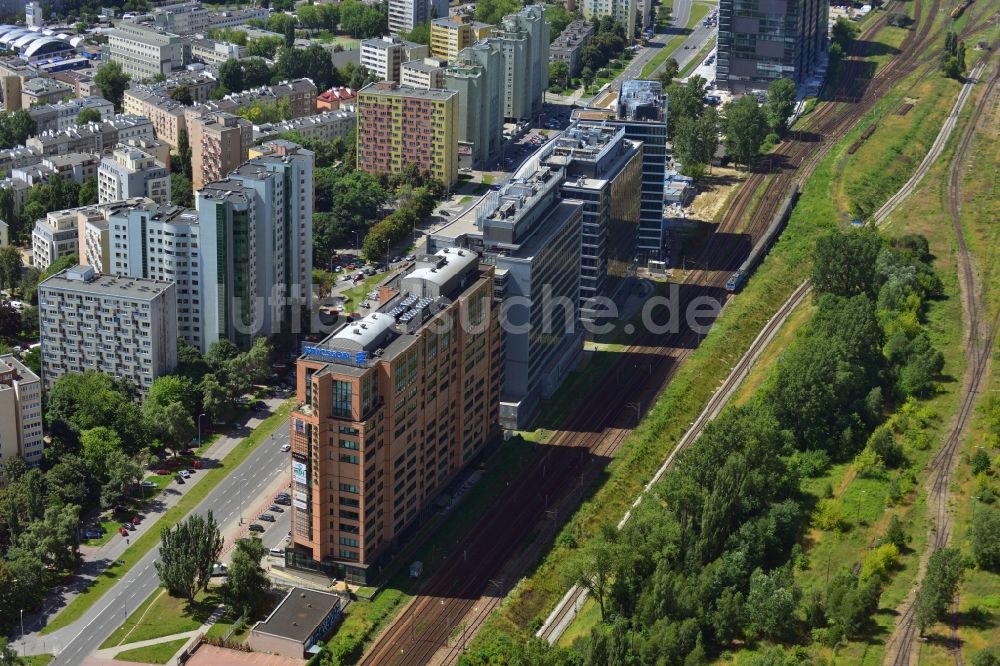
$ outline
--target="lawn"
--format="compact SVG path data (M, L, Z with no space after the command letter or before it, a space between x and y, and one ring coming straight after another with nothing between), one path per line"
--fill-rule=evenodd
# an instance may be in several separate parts
M197 593L193 602L169 595L165 588L160 588L144 601L102 644L100 649L104 649L196 630L204 623L219 604L220 600L215 590L201 591Z
M30 655L21 658L27 666L46 666L54 660L55 656L51 654L42 654L38 655Z
M159 543L159 535L162 528L174 526L207 497L217 484L241 464L260 443L266 439L278 428L286 424L294 404L294 397L285 402L227 455L215 468L205 471L203 480L197 484L160 518L153 527L133 542L121 557L125 563L112 565L96 578L89 588L78 595L44 627L40 633L47 634L69 625L77 620L146 554Z
M344 303L345 312L351 305L358 304L368 299L368 293L374 289L380 282L384 280L389 273L383 272L365 278L357 285L343 292L345 298Z
M167 664L172 658L189 640L185 638L180 639L138 648L117 653L115 656L115 660L154 664Z
M207 638L222 640L233 627L233 621L225 616L223 620L212 625L206 633ZM247 637L252 627L252 623L243 621L236 630L230 636L228 640L231 642L243 642Z
M353 50L359 48L360 40L346 35L335 35L327 31L323 31L312 37L312 39L336 46L339 45L345 50Z
M710 10L710 5L698 3L692 3L689 19L685 27L685 32L672 38L644 65L639 78L645 79L652 78L656 72L674 53L685 41L692 28L698 24Z

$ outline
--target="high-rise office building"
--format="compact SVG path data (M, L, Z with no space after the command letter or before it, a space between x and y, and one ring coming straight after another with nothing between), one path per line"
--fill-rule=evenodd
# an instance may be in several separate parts
M459 92L458 138L460 162L468 154L470 163L466 166L486 166L498 157L503 139L504 60L497 46L487 41L481 41L468 48L463 49L445 71L445 88Z
M7 461L15 457L20 457L30 465L38 465L42 460L43 452L42 401L41 381L35 374L13 355L1 355L0 360L0 486L4 485L3 468Z
M422 170L428 170L448 187L456 182L458 173L457 131L458 107L458 95L455 91L439 89L416 89L389 82L371 83L358 92L358 168L369 173L397 174L412 163Z
M642 142L626 139L624 127L590 123L575 123L558 137L543 148L539 158L541 164L561 171L563 179L561 187L564 197L581 201L583 206L580 297L581 319L593 321L605 310L593 299L600 297L613 298L630 273L634 262L639 221L642 177Z
M561 197L562 170L539 165L537 157L528 160L500 191L488 193L478 205L428 237L428 251L450 246L466 247L484 255L484 260L496 266L495 295L501 304L501 314L507 327L504 338L504 377L500 408L500 424L507 429L525 429L530 425L540 401L552 395L579 360L584 332L581 324L579 299L581 278L582 228L582 202Z
M501 378L501 333L493 298L493 267L481 263L474 252L446 247L431 256L420 256L412 267L381 284L376 308L360 319L344 325L320 343L305 348L297 364L297 406L291 415L292 543L286 557L292 566L318 570L352 582L368 583L382 554L420 515L465 465L474 459L496 435Z
M617 111L606 109L575 109L572 116L574 120L596 121L623 127L627 138L643 142L643 170L640 209L640 223L637 247L637 256L642 263L661 258L665 242L663 217L664 197L663 188L667 158L667 133L668 101L660 82L647 80L631 80L623 82L617 103Z
M249 149L252 143L253 129L252 124L240 117L224 112L216 112L193 118L188 122L189 138L192 154L192 184L195 191L200 190L207 184L220 179L247 160Z
M138 197L146 197L158 203L167 203L170 199L170 172L165 166L148 153L137 147L121 145L110 155L103 157L98 172L98 201L102 204Z
M489 41L497 45L504 58L505 65L504 82L504 115L506 119L525 120L538 116L542 110L544 92L548 86L549 46L550 25L545 18L544 5L528 5L518 12L508 15L493 30Z
M63 271L41 282L38 289L41 342L42 378L46 389L50 389L57 379L67 373L94 370L132 381L143 395L155 379L174 370L177 363L177 338L176 299L172 282L97 274L93 267L77 266Z
M388 29L393 35L413 30L417 25L427 22L435 18L447 16L449 5L448 0L389 0L388 7Z
M231 172L227 178L208 185L197 193L196 202L201 230L204 323L203 332L206 347L218 339L226 338L246 348L257 335L271 335L295 329L311 302L313 169L313 153L285 140L270 142L275 152L255 158Z
M469 15L457 14L450 17L439 18L432 21L430 27L430 49L433 56L445 59L450 62L456 60L460 51L487 37L491 34L493 26L489 24L476 21Z
M716 82L719 87L734 92L744 92L750 90L765 90L772 81L781 78L788 78L801 84L811 75L819 61L825 48L829 17L829 3L823 0L783 0L772 3L760 3L755 0L721 0L719 10L718 49Z

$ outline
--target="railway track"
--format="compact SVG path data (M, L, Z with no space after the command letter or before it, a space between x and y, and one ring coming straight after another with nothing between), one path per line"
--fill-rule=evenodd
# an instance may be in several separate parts
M946 197L953 228L957 239L962 302L968 324L967 353L970 362L966 369L959 411L942 448L930 462L931 484L928 493L928 504L932 518L932 536L919 568L918 580L908 596L894 631L887 642L884 663L894 666L907 666L911 663L914 643L918 633L915 615L915 601L929 556L949 543L953 525L952 517L948 509L950 482L955 469L964 432L980 389L996 338L1000 316L989 322L983 321L981 307L985 300L986 285L977 285L960 215L961 183L964 162L979 122L981 111L994 96L1000 67L993 72L981 99L969 120L952 161ZM960 645L955 637L950 648L957 664L963 664ZM981 74L984 61L978 68Z
M624 441L633 421L629 395L609 381L586 397L563 429L553 434L540 457L482 515L420 592L374 642L360 664L403 664L452 663L519 576L517 552L528 535L554 531L554 521L547 517L560 500L580 488L586 476L602 469ZM810 136L800 132L775 152L781 157L778 176L770 181L746 228L738 230L757 240L795 178L808 175L828 148L870 110L884 90L898 79L930 36L930 28L921 22L919 29L906 38L903 52L874 76L861 97L851 104L829 103L816 110L806 124ZM662 337L643 330L622 353L606 377L642 378L637 366L647 367L646 383L639 392L640 409L650 405L678 367L697 345L699 336L688 328ZM700 272L694 281L682 283L681 312L698 295L712 294L725 301L725 282L746 253L713 238L698 257L698 263L722 268ZM719 233L736 232L764 175L754 172L755 187L741 187L730 210L719 225ZM545 528L546 520L553 524L551 531Z

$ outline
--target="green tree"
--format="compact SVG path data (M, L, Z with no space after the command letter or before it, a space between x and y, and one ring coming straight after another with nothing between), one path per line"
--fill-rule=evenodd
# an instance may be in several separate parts
M475 18L479 21L491 24L497 24L507 15L516 12L521 6L514 0L484 0L476 3Z
M121 110L124 93L131 77L124 72L120 64L114 61L109 61L99 67L94 77L94 83L101 91L103 97L113 103L116 109Z
M77 535L81 508L77 505L51 505L46 508L42 518L29 523L23 533L18 536L17 545L24 549L33 551L39 559L57 570L64 571L73 569L79 561Z
M759 153L762 144L767 132L767 123L764 113L758 105L757 100L751 96L745 96L726 105L723 112L724 118L725 144L728 152L734 159L738 163L749 166Z
M181 173L173 173L170 178L171 188L171 203L176 206L191 207L194 205L194 194L192 181L188 177Z
M85 108L79 112L76 119L77 125L84 125L91 122L100 122L102 118L101 112L94 108Z
M49 434L55 439L61 440L71 449L76 449L81 432L101 426L107 426L114 430L121 439L125 452L130 453L137 451L145 445L146 433L142 425L142 418L139 406L132 398L129 389L109 375L91 370L80 373L69 373L58 378L49 392L47 418Z
M13 290L20 284L23 262L20 251L15 247L11 245L6 245L0 248L0 290L4 289Z
M669 86L673 84L673 79L678 75L680 67L678 62L675 58L671 57L664 62L662 71L656 76L665 89Z
M606 619L606 604L612 580L612 575L619 556L619 549L616 542L617 532L613 526L604 526L599 537L591 540L580 556L575 576L575 582L590 592L598 602L602 620Z
M227 579L222 588L222 595L225 602L232 610L249 619L266 601L270 586L270 581L260 563L269 551L257 536L253 536L238 540L229 565Z
M81 446L81 456L91 473L100 483L104 483L111 459L115 454L122 453L123 449L121 439L115 431L108 427L100 426L82 432L80 436Z
M26 110L0 112L0 148L9 148L24 144L28 138L36 133L37 127L36 122Z
M0 637L0 666L21 666L26 663L18 654L16 650L8 641L7 637Z
M171 165L174 172L178 172L190 180L192 176L192 167L191 163L192 157L192 153L188 133L186 129L181 129L178 133L178 145L177 150L178 160Z
M794 583L790 568L781 568L768 573L757 570L751 577L749 592L744 609L747 620L747 631L753 635L775 639L784 636L794 623L795 611L800 594Z
M73 454L66 454L61 456L57 462L45 472L45 484L47 491L46 502L51 505L55 504L64 505L73 504L81 506L86 506L91 494L87 485L94 479L87 466L80 457Z
M681 117L673 131L672 141L675 155L683 165L686 174L690 166L711 164L718 146L718 131L719 121L716 109L708 108L697 118Z
M203 379L200 386L203 397L203 408L215 418L218 418L231 411L234 401L233 397L219 381L214 374L207 374Z
M430 45L430 21L426 21L415 25L412 30L403 32L400 35L401 38L418 44L426 45Z
M863 294L873 299L878 292L879 282L875 269L876 263L882 247L882 239L875 230L866 227L845 232L834 231L818 238L813 255L814 261L812 276L813 287L817 294L826 293L849 297Z
M199 589L206 589L214 566L222 549L223 540L213 515L211 511L204 517L196 514L177 524L173 529L163 528L161 532L160 559L154 563L162 584L172 595L179 596L192 600Z
M294 46L295 38L295 25L294 21L285 22L284 31L284 43L287 48L291 48Z
M976 475L988 472L991 467L991 460L989 455L984 448L977 448L970 460L972 471Z
M956 592L965 567L960 551L956 548L944 548L933 553L930 558L925 575L914 602L914 613L915 621L922 635L931 626L943 618Z
M387 15L377 8L356 0L344 0L340 5L340 27L353 37L360 39L374 37L384 33L387 28Z
M104 482L101 487L100 501L103 508L109 508L122 503L128 496L128 491L142 480L143 471L138 462L120 451L116 451L110 455L107 461L107 468L104 472Z
M187 411L192 413L197 410L199 401L198 391L189 378L176 375L164 375L154 380L148 392L145 404L153 404L161 406L176 402L181 403Z
M706 108L705 100L707 88L707 82L702 77L692 76L685 84L671 83L666 86L665 90L669 98L668 112L669 116L668 123L669 127L677 127L684 118L693 120L699 118Z
M78 202L79 207L97 204L99 199L99 193L97 179L96 177L85 180L79 189Z
M764 106L764 110L769 128L779 136L783 136L787 130L787 122L794 109L796 97L796 88L794 82L786 77L774 81L768 86L767 100Z
M175 402L164 405L146 402L143 406L143 415L149 430L159 441L166 448L177 451L185 447L194 437L196 433L196 427L190 412L179 402Z
M972 555L976 565L982 569L1000 573L1000 510L993 506L978 504L972 523L971 531Z
M594 72L592 68L588 66L584 66L582 70L580 76L582 81L585 88L589 88L593 82L595 78Z
M568 64L560 59L549 64L549 76L550 86L561 89L568 87L570 72Z
M191 106L194 102L190 88L186 85L180 85L170 91L170 98L186 106Z

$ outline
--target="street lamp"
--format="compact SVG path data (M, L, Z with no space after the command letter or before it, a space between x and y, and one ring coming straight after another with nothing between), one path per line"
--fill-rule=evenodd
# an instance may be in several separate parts
M198 442L199 448L203 444L201 430L201 419L207 415L204 413L199 414L197 422L198 426Z
M21 638L22 648L22 657L26 656L25 633L24 629L23 616L23 607L20 611Z

